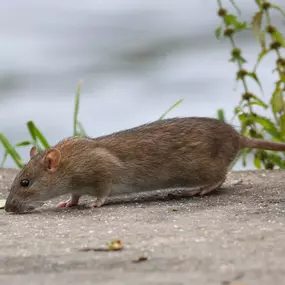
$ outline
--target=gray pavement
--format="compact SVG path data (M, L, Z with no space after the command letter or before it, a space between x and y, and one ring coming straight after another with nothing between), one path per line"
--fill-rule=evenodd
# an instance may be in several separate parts
M90 210L83 206L72 209L59 209L55 207L57 202L65 199L65 197L48 202L47 205L30 214L20 215L8 214L0 210L1 241L0 262L0 284L61 284L78 285L97 284L157 284L234 285L285 284L285 193L284 184L285 172L276 170L271 172L259 171L230 173L228 179L222 189L205 197L181 198L179 191L160 191L127 197L118 197L108 200L108 204L102 208ZM103 247L113 238L119 238L123 243L123 250L115 252L85 252L79 251L86 247ZM0 169L0 198L6 198L8 188L16 172L15 170ZM148 260L138 263L132 262L142 256L147 256ZM86 197L84 203L93 199Z

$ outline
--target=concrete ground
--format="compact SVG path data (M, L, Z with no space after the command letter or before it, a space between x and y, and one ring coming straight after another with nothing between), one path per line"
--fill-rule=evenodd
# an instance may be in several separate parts
M285 172L279 171L232 172L222 189L208 196L191 198L181 198L178 191L160 191L137 196L114 198L104 207L92 210L82 207L71 209L59 209L54 206L61 198L50 202L45 206L30 214L20 215L7 214L0 209L0 240L1 244L0 259L0 284L38 284L67 284L71 285L104 284L154 284L237 285L285 284L285 193L284 184ZM122 251L110 252L79 251L86 247L103 247L114 238L122 239L123 247ZM0 198L6 198L8 188L16 172L15 170L4 169L0 171ZM146 256L147 260L137 263L133 261Z

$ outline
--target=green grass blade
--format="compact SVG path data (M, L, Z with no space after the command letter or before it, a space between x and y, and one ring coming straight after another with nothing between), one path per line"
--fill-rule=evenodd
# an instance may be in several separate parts
M81 92L82 80L80 80L78 84L76 93L75 102L74 112L73 129L73 134L76 135L77 135L78 119L79 108L80 102L80 96Z
M6 161L8 157L8 153L9 152L5 151L3 158L1 162L0 167L3 168Z
M84 128L83 127L83 126L79 120L78 122L78 126L77 124L78 130L77 131L78 135L83 136L85 136L86 138L87 134Z
M218 109L217 112L217 119L223 122L226 122L224 111L223 109Z
M38 144L39 141L45 149L49 149L50 147L49 142L48 144L47 140L35 125L33 121L29 121L28 123L27 121L27 126L30 133L32 137L34 142L40 151L41 148Z
M18 167L22 168L24 165L23 161L21 157L15 149L10 143L6 137L2 134L0 134L0 140L2 143L4 147L6 152L10 155Z
M174 104L165 112L160 116L159 120L160 120L164 119L167 114L180 104L185 100L183 99L178 100L175 104Z
M24 141L19 143L18 143L14 146L19 147L25 146L32 145L33 145L33 142L29 141Z

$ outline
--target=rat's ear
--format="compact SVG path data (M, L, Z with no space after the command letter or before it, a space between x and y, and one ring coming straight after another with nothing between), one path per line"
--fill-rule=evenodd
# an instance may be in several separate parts
M30 150L30 158L31 158L38 153L37 152L36 146L33 146Z
M52 149L48 150L43 159L44 159L44 163L47 168L51 171L55 171L58 167L61 158L61 154L60 151L54 148L50 148Z

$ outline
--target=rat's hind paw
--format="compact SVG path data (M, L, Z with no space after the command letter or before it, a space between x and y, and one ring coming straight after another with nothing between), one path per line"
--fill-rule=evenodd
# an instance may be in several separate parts
M102 206L103 206L105 201L100 199L97 199L95 202L89 205L89 208L98 208Z

